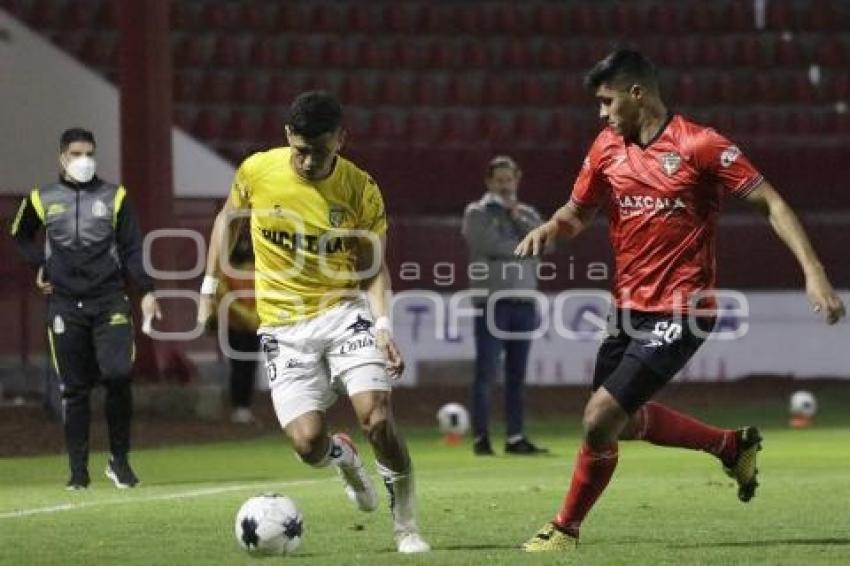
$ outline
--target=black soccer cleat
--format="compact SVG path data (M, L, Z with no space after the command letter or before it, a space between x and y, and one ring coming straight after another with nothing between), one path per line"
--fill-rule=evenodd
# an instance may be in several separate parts
M132 488L139 484L139 480L130 466L126 458L122 458L118 459L110 458L104 474L114 483L117 488L122 489Z
M73 471L70 478L66 484L65 489L68 491L74 491L87 489L90 483L90 479L88 471L89 470L84 469Z
M728 476L736 480L738 487L738 498L743 502L749 502L755 495L758 484L757 477L758 473L757 462L757 454L762 448L762 436L756 427L750 426L736 431L737 453L732 463L728 466L724 465L724 470Z
M476 438L473 443L473 451L475 455L480 456L491 456L495 455L490 442L489 437L485 436L481 436Z
M506 442L505 447L505 454L524 455L534 455L545 454L549 452L548 449L540 447L531 442L526 438L524 437L514 442Z

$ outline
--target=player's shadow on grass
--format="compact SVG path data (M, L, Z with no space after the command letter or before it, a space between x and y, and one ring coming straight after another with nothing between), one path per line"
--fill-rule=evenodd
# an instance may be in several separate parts
M850 538L843 538L831 537L829 538L807 538L785 539L754 540L750 541L734 541L716 542L693 544L687 544L667 545L668 548L681 549L688 549L718 547L762 547L788 545L795 546L843 545L850 545Z

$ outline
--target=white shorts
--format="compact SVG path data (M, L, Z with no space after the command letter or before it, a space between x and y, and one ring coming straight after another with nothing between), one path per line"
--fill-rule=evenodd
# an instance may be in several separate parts
M384 355L376 346L372 316L364 300L342 302L317 316L291 325L259 328L259 332L273 403L281 428L285 426L300 415L313 411L325 411L335 402L339 394L353 395L367 391L389 391L391 387L386 372Z

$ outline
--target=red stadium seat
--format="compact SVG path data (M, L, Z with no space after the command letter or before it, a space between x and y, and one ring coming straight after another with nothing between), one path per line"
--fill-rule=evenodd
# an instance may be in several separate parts
M195 2L170 2L170 15L171 29L175 31L190 32L199 30L204 27L202 16L202 6ZM118 3L108 1L103 4L116 4ZM116 12L116 23L118 14Z
M498 3L493 6L493 19L496 32L511 36L524 35L532 34L532 13L520 3Z
M512 39L505 44L502 53L501 63L504 67L525 70L535 66L534 54L531 47L530 42L524 39Z
M174 124L187 132L192 132L196 120L197 110L192 106L181 104L174 104L173 119Z
M548 81L538 75L533 75L529 74L522 78L520 86L521 92L521 99L525 104L536 108L549 106L553 104L555 99L554 95L556 91L553 87L555 81Z
M217 67L235 67L242 66L245 62L244 51L244 45L240 38L229 35L219 35L216 39L213 57L213 61Z
M578 133L578 128L572 112L561 110L550 113L547 128L546 126L545 135L550 144L558 146L565 146L572 145Z
M429 35L444 35L450 33L454 26L454 16L453 7L431 2L425 2L423 5L423 31Z
M569 105L585 103L591 98L584 90L581 77L574 74L562 76L558 81L555 87L555 103L561 105Z
M206 67L210 63L212 48L211 43L211 39L197 36L187 36L175 45L174 57L175 67Z
M536 4L535 21L534 27L541 33L554 36L564 36L569 30L568 20L569 16L566 5L561 3L552 3L547 2Z
M697 54L696 55L699 67L725 67L730 60L727 43L702 36L698 36Z
M92 5L88 3L76 2L70 2L65 8L62 18L63 24L63 28L68 31L91 29L95 28L95 20L97 13L97 9L93 9Z
M791 113L789 126L790 132L796 135L800 135L807 136L821 134L825 132L825 128L822 121L822 117L818 112L805 109L798 109Z
M401 132L397 118L392 112L378 111L372 114L370 126L370 135L374 142L388 144L397 142L401 137Z
M482 113L478 116L476 130L483 141L489 142L493 146L501 146L513 141L513 115L502 112L488 112Z
M755 28L755 23L752 2L743 2L733 1L728 3L727 7L722 18L723 28L728 31L740 32L747 31L753 31Z
M723 72L718 72L718 74L711 75L707 88L716 98L718 102L730 105L742 102L745 89L744 84L731 74Z
M96 33L88 36L83 44L83 50L82 55L85 61L91 65L101 68L117 68L119 55L118 44L118 38L112 34L104 34Z
M265 80L252 70L235 77L233 96L233 100L238 103L251 105L258 104L262 104L266 98L266 87Z
M274 28L278 17L277 4L247 2L239 2L240 12L238 17L240 26L246 31L257 33L265 33Z
M222 137L224 126L224 121L223 117L219 112L211 110L202 110L199 114L194 125L193 132L199 136L203 140L209 143Z
M379 41L375 39L371 39L359 44L357 57L358 65L363 67L375 69L395 69L398 65L394 45L386 41Z
M476 3L462 3L455 8L454 15L454 24L458 34L477 36L493 34L496 27L494 20L494 14L489 10Z
M422 24L422 12L421 5L416 3L390 2L385 5L383 21L386 30L392 33L411 34L416 34L421 30Z
M787 0L771 0L767 3L766 22L769 29L781 31L792 29L799 29L799 23L792 7L792 3Z
M850 76L845 73L840 73L835 75L831 83L830 95L835 100L842 100L846 102L850 102Z
M379 88L379 103L395 106L409 106L413 104L414 96L414 84L412 79L407 76L401 76L395 73L390 73L381 77Z
M580 35L585 35L596 34L600 32L602 27L600 13L594 3L578 2L574 2L567 18L568 26L568 30Z
M200 96L201 100L209 102L222 104L230 102L232 98L234 81L231 74L223 72L212 72L205 75L201 80Z
M484 82L481 77L473 75L459 75L450 78L448 87L449 95L449 104L454 105L472 107L477 107L483 104L484 98Z
M463 63L463 57L460 46L456 42L440 38L432 41L428 48L428 63L430 67L438 69L460 68Z
M256 142L260 131L260 124L258 116L254 113L241 110L234 110L231 115L225 127L225 135L232 141Z
M286 59L288 66L298 69L313 68L317 68L321 55L321 51L316 42L307 40L297 36L287 41Z
M686 12L683 19L687 28L702 33L711 32L716 30L721 27L718 23L718 15L716 7L713 3L705 2L686 2L682 7ZM712 42L712 37L705 37L704 42Z
M284 140L284 134L285 114L283 111L272 109L263 113L258 128L259 141L264 145L269 146L276 146L282 144Z
M302 31L310 29L312 13L309 6L304 3L292 2L283 2L279 3L279 10L277 14L277 19L274 26L276 31Z
M60 29L63 25L63 15L60 4L54 1L48 0L34 0L25 16L26 22L32 27L41 30L46 30Z
M350 6L347 20L348 24L348 32L375 33L383 31L383 8L380 4L367 2L353 2Z
M215 31L222 30L231 30L237 28L239 23L239 8L236 3L220 2L211 2L204 5L203 17L204 27L205 31L211 30Z
M519 101L518 86L516 79L508 77L491 75L487 78L484 92L485 100L485 104L491 105L508 106L514 105Z
M427 109L416 109L408 115L407 119L406 130L407 138L411 144L419 146L432 144L437 139L438 133L438 119L435 115L434 111Z
M346 76L343 81L341 90L343 99L343 104L348 104L362 106L373 104L376 98L372 82L365 73L355 71Z
M424 68L429 65L429 60L427 50L427 46L420 42L415 42L404 40L396 44L397 57L399 58L400 64L403 68L412 70Z
M335 37L323 43L321 48L322 52L321 61L322 67L326 69L350 69L359 66L358 56L362 51L359 43L353 40L345 40Z
M793 102L805 104L810 104L816 101L819 97L819 92L812 84L807 75L802 74L798 74L791 79L791 90Z
M445 81L430 75L422 75L418 77L414 91L416 94L416 103L420 105L435 107L441 107L446 104L447 96L447 90Z
M608 17L614 31L622 36L636 35L640 34L645 30L647 26L645 14L633 3L620 2L614 4Z
M267 95L269 103L282 106L288 106L300 91L298 82L291 75L276 74L271 76L269 83Z
M806 17L806 28L816 32L820 32L846 29L841 26L847 22L845 17L847 10L846 2L842 10L840 6L844 2L832 0L823 0L807 3L807 9L803 11Z
M571 67L571 60L567 52L567 48L564 43L554 40L546 40L541 46L539 54L539 61L542 67L548 69L563 70Z
M178 103L195 102L198 98L198 93L200 85L200 78L198 72L192 71L179 71L174 73L173 82L173 88L174 100Z
M653 32L664 35L671 34L677 34L682 31L683 23L682 14L677 7L679 3L673 2L663 2L661 3L651 4L648 8L644 20L648 29Z
M118 2L102 1L95 11L95 24L100 29L117 29L119 26L119 17Z
M461 111L450 111L443 116L441 131L441 140L447 144L458 145L464 145L472 141L477 134L474 129L473 124L468 113Z
M540 114L532 111L523 111L517 115L514 125L514 132L516 140L519 144L532 145L540 145L543 141L543 135L544 129Z
M314 11L311 18L312 23L310 29L311 32L324 33L337 33L345 30L345 23L348 17L348 6L344 3L315 3L314 7Z
M815 62L828 67L843 67L846 69L850 63L850 50L848 50L847 45L836 36L826 36L817 44L816 58Z
M775 65L786 67L792 67L801 66L805 62L803 56L800 43L792 36L788 38L777 36L773 44L773 61Z
M466 41L462 44L461 51L462 49L463 68L468 69L482 69L490 67L490 54L485 43L479 40L475 39Z

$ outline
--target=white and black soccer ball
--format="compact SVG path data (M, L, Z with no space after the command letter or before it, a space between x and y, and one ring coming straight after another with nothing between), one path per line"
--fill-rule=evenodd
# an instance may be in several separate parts
M795 392L791 395L789 405L789 411L792 417L813 418L817 411L817 401L813 394L808 391L803 390Z
M239 509L235 521L235 534L237 541L242 548L252 554L277 555L286 555L292 553L300 546L303 534L303 517L296 505L290 498L277 494L265 494L249 498Z
M465 407L457 403L448 403L440 408L437 413L438 426L441 433L463 436L469 431L470 425L470 419L469 414Z

